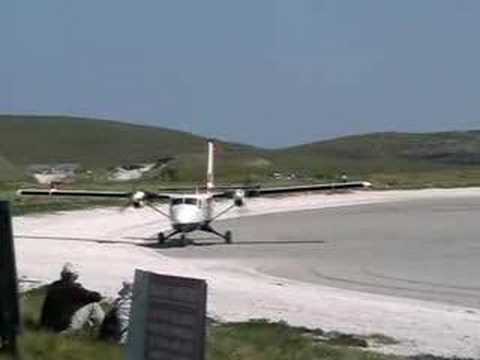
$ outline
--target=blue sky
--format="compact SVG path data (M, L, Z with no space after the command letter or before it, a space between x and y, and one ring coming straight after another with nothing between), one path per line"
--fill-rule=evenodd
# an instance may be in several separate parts
M235 141L270 147L279 147L350 134L378 131L424 131L480 128L480 20L480 1L472 0L240 0L155 0L129 1L123 0L41 1L7 0L0 2L0 113L73 114L162 126Z

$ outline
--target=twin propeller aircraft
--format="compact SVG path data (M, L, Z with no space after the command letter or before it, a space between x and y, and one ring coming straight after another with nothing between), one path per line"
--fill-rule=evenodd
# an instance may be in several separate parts
M339 189L348 189L368 187L370 183L361 181L315 184L295 186L264 188L259 186L247 187L215 187L213 167L214 155L214 142L208 141L207 181L201 192L196 188L165 188L158 192L139 191L131 192L96 191L68 190L60 190L53 188L48 190L34 189L22 189L17 192L18 195L81 197L120 198L129 199L129 203L136 208L147 206L170 220L172 229L167 233L161 232L157 235L160 244L180 233L182 243L186 242L186 234L195 231L202 231L214 234L222 238L229 245L232 241L232 232L227 230L223 235L217 231L211 226L212 222L235 207L243 206L245 198L266 195L280 194ZM217 199L232 200L216 213L214 205ZM169 201L169 212L163 210L157 204Z

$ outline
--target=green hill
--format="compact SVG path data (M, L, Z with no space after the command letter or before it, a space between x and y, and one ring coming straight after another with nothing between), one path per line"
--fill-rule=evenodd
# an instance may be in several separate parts
M0 154L0 181L6 181L18 178L21 176L21 172L12 164L2 156Z
M65 162L79 162L85 166L95 168L116 165L123 162L128 163L143 161L151 161L161 157L194 153L205 152L205 142L204 138L187 133L168 129L128 124L119 122L82 118L64 117L0 116L0 154L14 164L19 165L28 165L34 163ZM227 145L228 150L243 150L249 147Z
M406 133L378 133L345 137L282 149L268 150L246 145L218 142L216 158L217 177L234 181L270 179L272 172L293 173L305 178L333 178L344 170L349 174L395 185L418 184L452 185L457 184L480 184L480 173L477 169L480 164L480 131L466 131L416 134ZM155 161L162 158L173 157L173 161L168 165L170 173L176 175L171 180L179 181L200 180L204 178L206 155L205 138L188 133L169 129L87 118L52 116L20 116L2 115L0 119L0 181L17 179L26 174L28 167L36 164L73 163L79 164L82 169L100 172L121 165Z
M345 137L287 148L276 151L273 155L273 162L286 168L308 169L318 177L344 171L363 177L367 177L374 182L395 186L455 186L480 185L480 131L455 131L453 132L425 133L399 133L393 132L377 133Z
M178 171L188 177L198 174L200 169L203 177L206 160L206 145L205 138L187 133L163 128L136 125L104 120L72 117L48 116L18 116L2 115L0 119L0 173L9 174L9 179L25 173L28 167L35 164L75 163L80 164L82 168L91 170L106 169L121 165L155 161L163 158L174 157ZM220 151L219 162L219 170L231 168L232 157L243 163L256 160L255 149L249 146L218 142Z
M282 149L275 152L274 157L279 161L291 159L292 162L301 159L306 163L314 159L322 160L325 168L338 168L342 165L363 173L375 171L424 170L430 170L480 165L480 131L466 131L464 132L418 133L378 133L345 137Z

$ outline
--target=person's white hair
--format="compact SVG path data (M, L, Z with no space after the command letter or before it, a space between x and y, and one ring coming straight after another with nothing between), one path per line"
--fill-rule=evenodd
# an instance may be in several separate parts
M133 291L133 285L131 282L127 281L123 281L122 284L122 288L118 291L118 295L119 295L122 297L131 296Z
M78 272L76 268L72 263L68 262L66 262L63 266L60 275L62 279L74 279L78 278Z

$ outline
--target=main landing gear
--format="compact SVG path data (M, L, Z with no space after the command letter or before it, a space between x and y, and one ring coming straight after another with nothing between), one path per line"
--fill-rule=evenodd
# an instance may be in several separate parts
M230 244L232 243L232 233L229 229L228 232L227 230L224 236L225 243Z
M186 234L178 230L174 230L167 234L162 232L158 233L157 239L159 244L161 245L165 244L166 240L167 240L176 235L181 233L180 240L180 245L185 246L187 243ZM226 244L232 244L232 232L229 230L224 233L225 234L220 233L214 229L208 224L198 229L205 232L211 233L216 235L224 240Z
M181 232L177 230L174 230L167 234L166 234L162 232L158 233L157 239L159 244L161 245L165 244L166 240ZM182 233L180 238L181 242L181 244L186 244L186 238L185 233Z
M226 244L231 244L232 242L232 232L229 230L225 232L225 234L220 233L214 229L208 224L199 229L205 232L212 233L218 236L224 240Z

